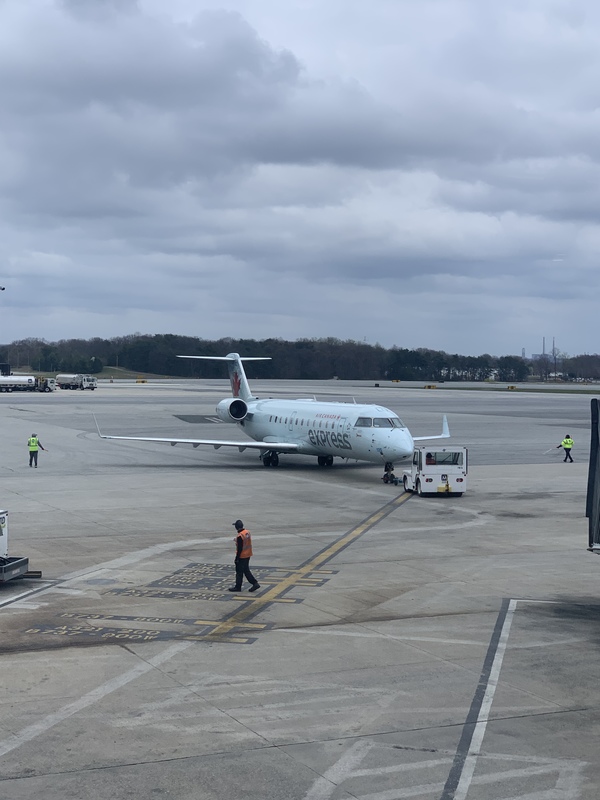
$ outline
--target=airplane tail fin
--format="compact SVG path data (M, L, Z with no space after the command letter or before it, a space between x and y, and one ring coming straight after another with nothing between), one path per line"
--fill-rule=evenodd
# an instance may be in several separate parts
M226 361L230 380L233 397L238 397L247 402L256 399L251 393L242 362L245 361L253 361L272 360L268 357L242 357L236 353L231 353L224 357L210 356L198 356L190 355L177 357L219 361Z

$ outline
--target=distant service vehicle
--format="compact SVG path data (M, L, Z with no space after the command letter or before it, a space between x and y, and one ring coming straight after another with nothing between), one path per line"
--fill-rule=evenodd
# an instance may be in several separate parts
M35 391L35 377L32 375L10 375L0 377L0 391L6 392L21 391Z
M30 375L10 375L6 376L0 376L0 392L27 391L50 392L55 390L56 383L54 378L37 377Z
M93 391L97 388L97 380L94 376L79 374L58 374L56 377L56 384L62 389L78 389L82 390L89 389Z
M424 446L419 446L414 449L411 469L404 469L403 480L404 489L409 492L415 492L421 496L425 495L442 494L460 496L466 491L467 485L468 459L468 450L464 447L447 447L435 449Z
M280 454L302 454L316 457L319 466L331 466L336 458L361 460L393 467L394 462L406 462L412 458L415 440L437 439L450 437L447 421L444 415L442 434L424 437L414 437L396 413L380 405L317 401L313 399L259 399L252 394L242 365L242 361L271 360L262 358L243 358L236 352L223 357L201 356L183 356L179 357L225 361L228 366L232 395L220 401L216 408L217 417L224 422L235 423L254 441L240 440L193 439L103 435L98 431L101 438L137 441L163 442L173 444L186 443L194 446L235 447L241 452L247 449L257 450L264 467L278 467Z
M56 379L53 377L36 377L36 387L38 391L48 393L56 390Z

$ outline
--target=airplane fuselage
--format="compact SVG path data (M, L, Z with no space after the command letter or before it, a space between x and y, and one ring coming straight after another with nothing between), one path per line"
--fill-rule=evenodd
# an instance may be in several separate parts
M315 399L259 399L251 393L243 367L242 361L263 361L264 357L242 357L235 352L224 356L180 356L188 358L223 361L227 364L232 394L219 402L216 408L216 415L221 422L236 423L248 438L244 440L173 437L117 436L98 433L101 438L191 445L195 448L201 446L236 448L241 452L250 449L258 452L264 466L277 467L280 454L316 456L319 466L332 466L335 457L384 464L387 477L395 465L412 459L415 439L436 439L447 438L451 435L444 415L442 435L414 438L398 416L388 408L378 405L319 401Z
M248 415L236 424L250 437L256 441L264 442L266 450L271 442L295 444L299 454L318 456L330 456L368 461L382 464L386 462L397 463L410 460L414 449L414 443L410 432L394 412L382 406L348 403L322 402L304 399L292 400L271 399L248 401Z

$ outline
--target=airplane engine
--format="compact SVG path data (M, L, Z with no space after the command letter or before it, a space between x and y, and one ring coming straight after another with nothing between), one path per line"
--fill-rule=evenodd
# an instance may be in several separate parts
M217 415L223 422L240 422L246 417L248 410L247 404L241 398L227 398L218 403L216 410Z

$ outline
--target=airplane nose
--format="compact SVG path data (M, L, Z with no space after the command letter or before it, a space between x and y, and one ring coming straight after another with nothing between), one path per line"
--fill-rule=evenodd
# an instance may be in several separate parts
M414 443L411 434L405 429L396 429L391 432L389 443L389 451L386 447L386 458L392 462L405 460L411 458L414 450Z
M404 458L411 458L414 450L414 442L411 435L408 431L402 431L403 435L402 449Z

